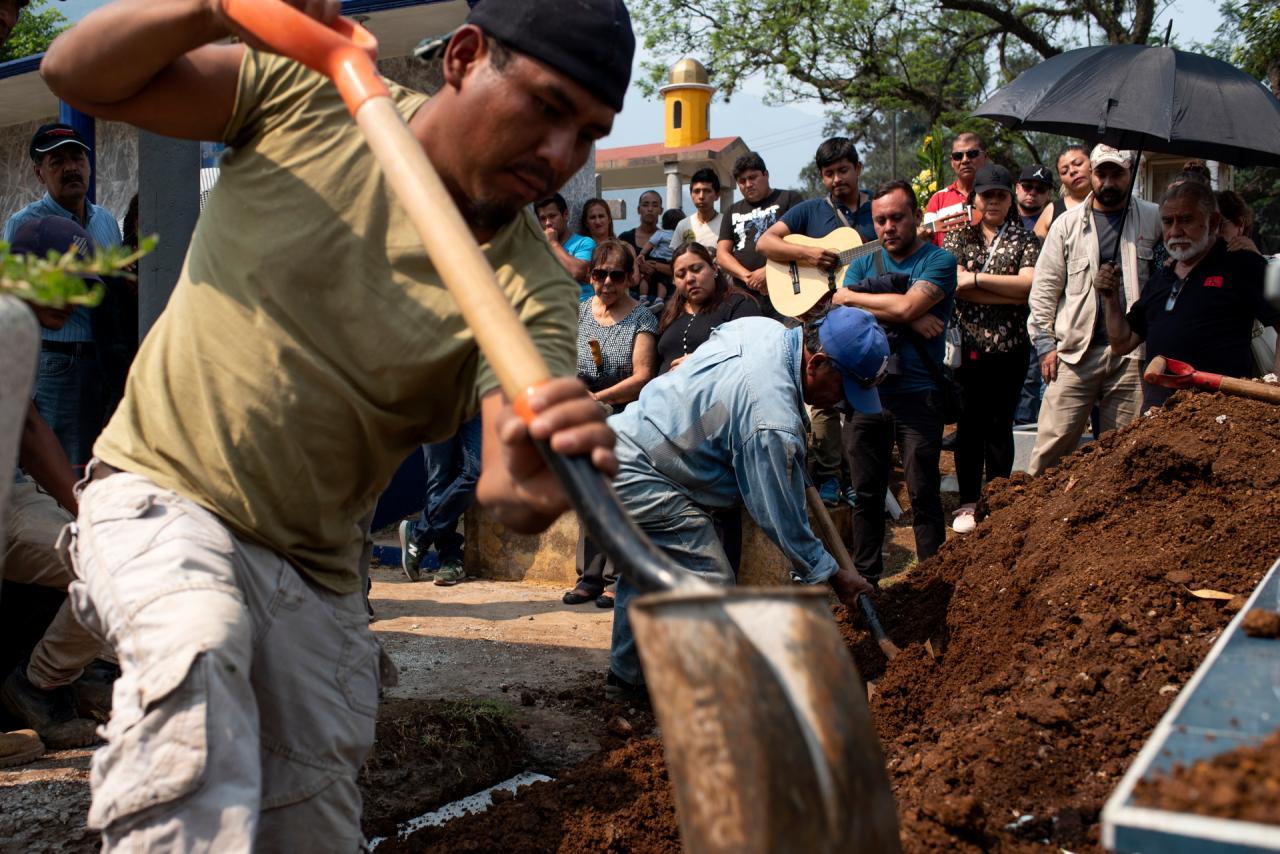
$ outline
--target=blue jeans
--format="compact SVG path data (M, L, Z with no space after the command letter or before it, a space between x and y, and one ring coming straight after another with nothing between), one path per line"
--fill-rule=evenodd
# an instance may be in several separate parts
M1040 406L1044 391L1044 385L1040 367L1039 357L1032 346L1030 353L1029 362L1022 387L1019 401L1014 417L1014 424L1033 424L1037 422Z
M424 554L434 545L442 565L462 562L465 537L457 532L457 524L473 500L479 475L482 437L481 420L479 414L462 425L455 436L445 441L423 446L427 485L424 506L412 538Z
M104 425L105 411L104 377L96 354L79 355L42 350L39 357L39 366L33 396L40 415L48 423L73 466L84 467L92 456L92 447Z
M665 505L664 511L649 518L643 512L637 513L626 499L625 491L619 494L639 525L652 542L681 567L703 575L708 582L726 585L734 584L735 576L720 540L711 514L688 501L684 496L672 489L663 500L652 505ZM623 575L617 581L611 646L610 669L618 677L634 685L642 684L644 680L628 613L628 604L638 593Z

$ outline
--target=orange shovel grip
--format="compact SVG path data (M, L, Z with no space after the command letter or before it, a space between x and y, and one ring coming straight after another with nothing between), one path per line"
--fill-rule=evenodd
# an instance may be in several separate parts
M339 17L328 27L280 0L222 0L223 12L234 22L274 52L297 61L333 80L352 115L370 98L389 95L388 90L376 71L377 40L369 31L350 19Z

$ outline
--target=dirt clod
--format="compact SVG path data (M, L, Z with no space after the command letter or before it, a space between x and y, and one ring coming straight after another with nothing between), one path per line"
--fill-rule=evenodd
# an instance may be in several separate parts
M1177 765L1172 772L1139 784L1134 793L1135 801L1140 804L1177 812L1186 812L1215 817L1280 824L1280 731L1276 731L1257 747L1241 748L1189 766Z
M1242 628L1245 634L1253 637L1266 638L1280 638L1280 613L1260 608L1256 608L1246 613L1242 621Z

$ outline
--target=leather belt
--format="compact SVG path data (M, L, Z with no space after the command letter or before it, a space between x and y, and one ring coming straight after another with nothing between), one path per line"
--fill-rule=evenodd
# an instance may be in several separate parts
M41 347L43 351L75 356L91 356L96 353L95 342L87 342L41 341Z

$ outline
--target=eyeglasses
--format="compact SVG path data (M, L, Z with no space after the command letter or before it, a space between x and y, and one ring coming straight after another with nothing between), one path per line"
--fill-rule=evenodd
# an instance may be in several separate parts
M590 270L590 277L592 281L603 283L607 279L615 284L621 284L626 281L628 274L625 270L617 269L594 268Z
M950 157L953 162L959 162L965 159L976 160L984 154L983 150L979 148L965 151L955 151L951 152Z
M1047 193L1051 190L1049 187L1037 182L1024 182L1019 184L1019 186L1024 192L1035 193Z

